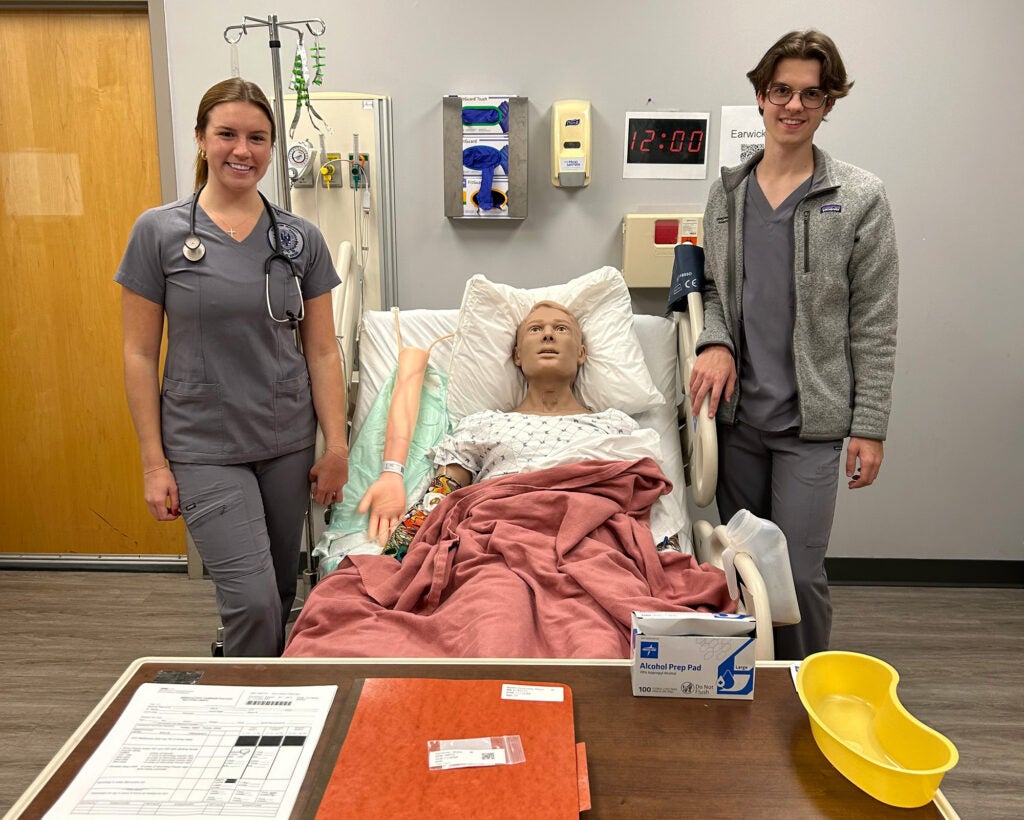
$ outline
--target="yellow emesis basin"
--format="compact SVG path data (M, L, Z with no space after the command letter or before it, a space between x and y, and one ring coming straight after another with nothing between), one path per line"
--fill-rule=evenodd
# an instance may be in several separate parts
M890 805L908 808L923 806L932 800L944 774L958 762L958 750L946 737L914 718L899 701L896 692L899 676L892 666L874 657L853 652L827 651L811 655L801 662L796 683L798 694L808 713L813 736L824 755L840 773L871 796Z

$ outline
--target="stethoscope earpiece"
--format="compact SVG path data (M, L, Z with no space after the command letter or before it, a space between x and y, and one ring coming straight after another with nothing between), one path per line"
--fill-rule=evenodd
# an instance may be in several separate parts
M185 258L192 262L200 261L205 256L205 247L198 236L193 233L186 237L183 248L183 254Z

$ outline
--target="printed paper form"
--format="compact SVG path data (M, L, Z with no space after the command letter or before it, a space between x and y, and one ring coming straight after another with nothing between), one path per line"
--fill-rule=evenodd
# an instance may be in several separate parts
M140 686L120 718L45 818L150 818L215 816L257 818L289 818L336 692L337 686L257 687L146 684Z

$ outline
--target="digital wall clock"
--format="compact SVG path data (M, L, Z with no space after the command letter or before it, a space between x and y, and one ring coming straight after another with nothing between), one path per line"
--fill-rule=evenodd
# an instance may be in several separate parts
M709 117L707 113L649 112L627 112L625 119L623 178L674 179L706 179Z

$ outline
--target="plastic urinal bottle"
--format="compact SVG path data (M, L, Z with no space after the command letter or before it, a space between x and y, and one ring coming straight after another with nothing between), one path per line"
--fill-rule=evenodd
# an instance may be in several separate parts
M768 592L773 621L777 624L799 623L800 616L793 583L786 539L779 527L771 521L757 517L748 510L742 509L731 518L726 527L726 534L731 547L736 552L744 552L753 557L762 576Z

